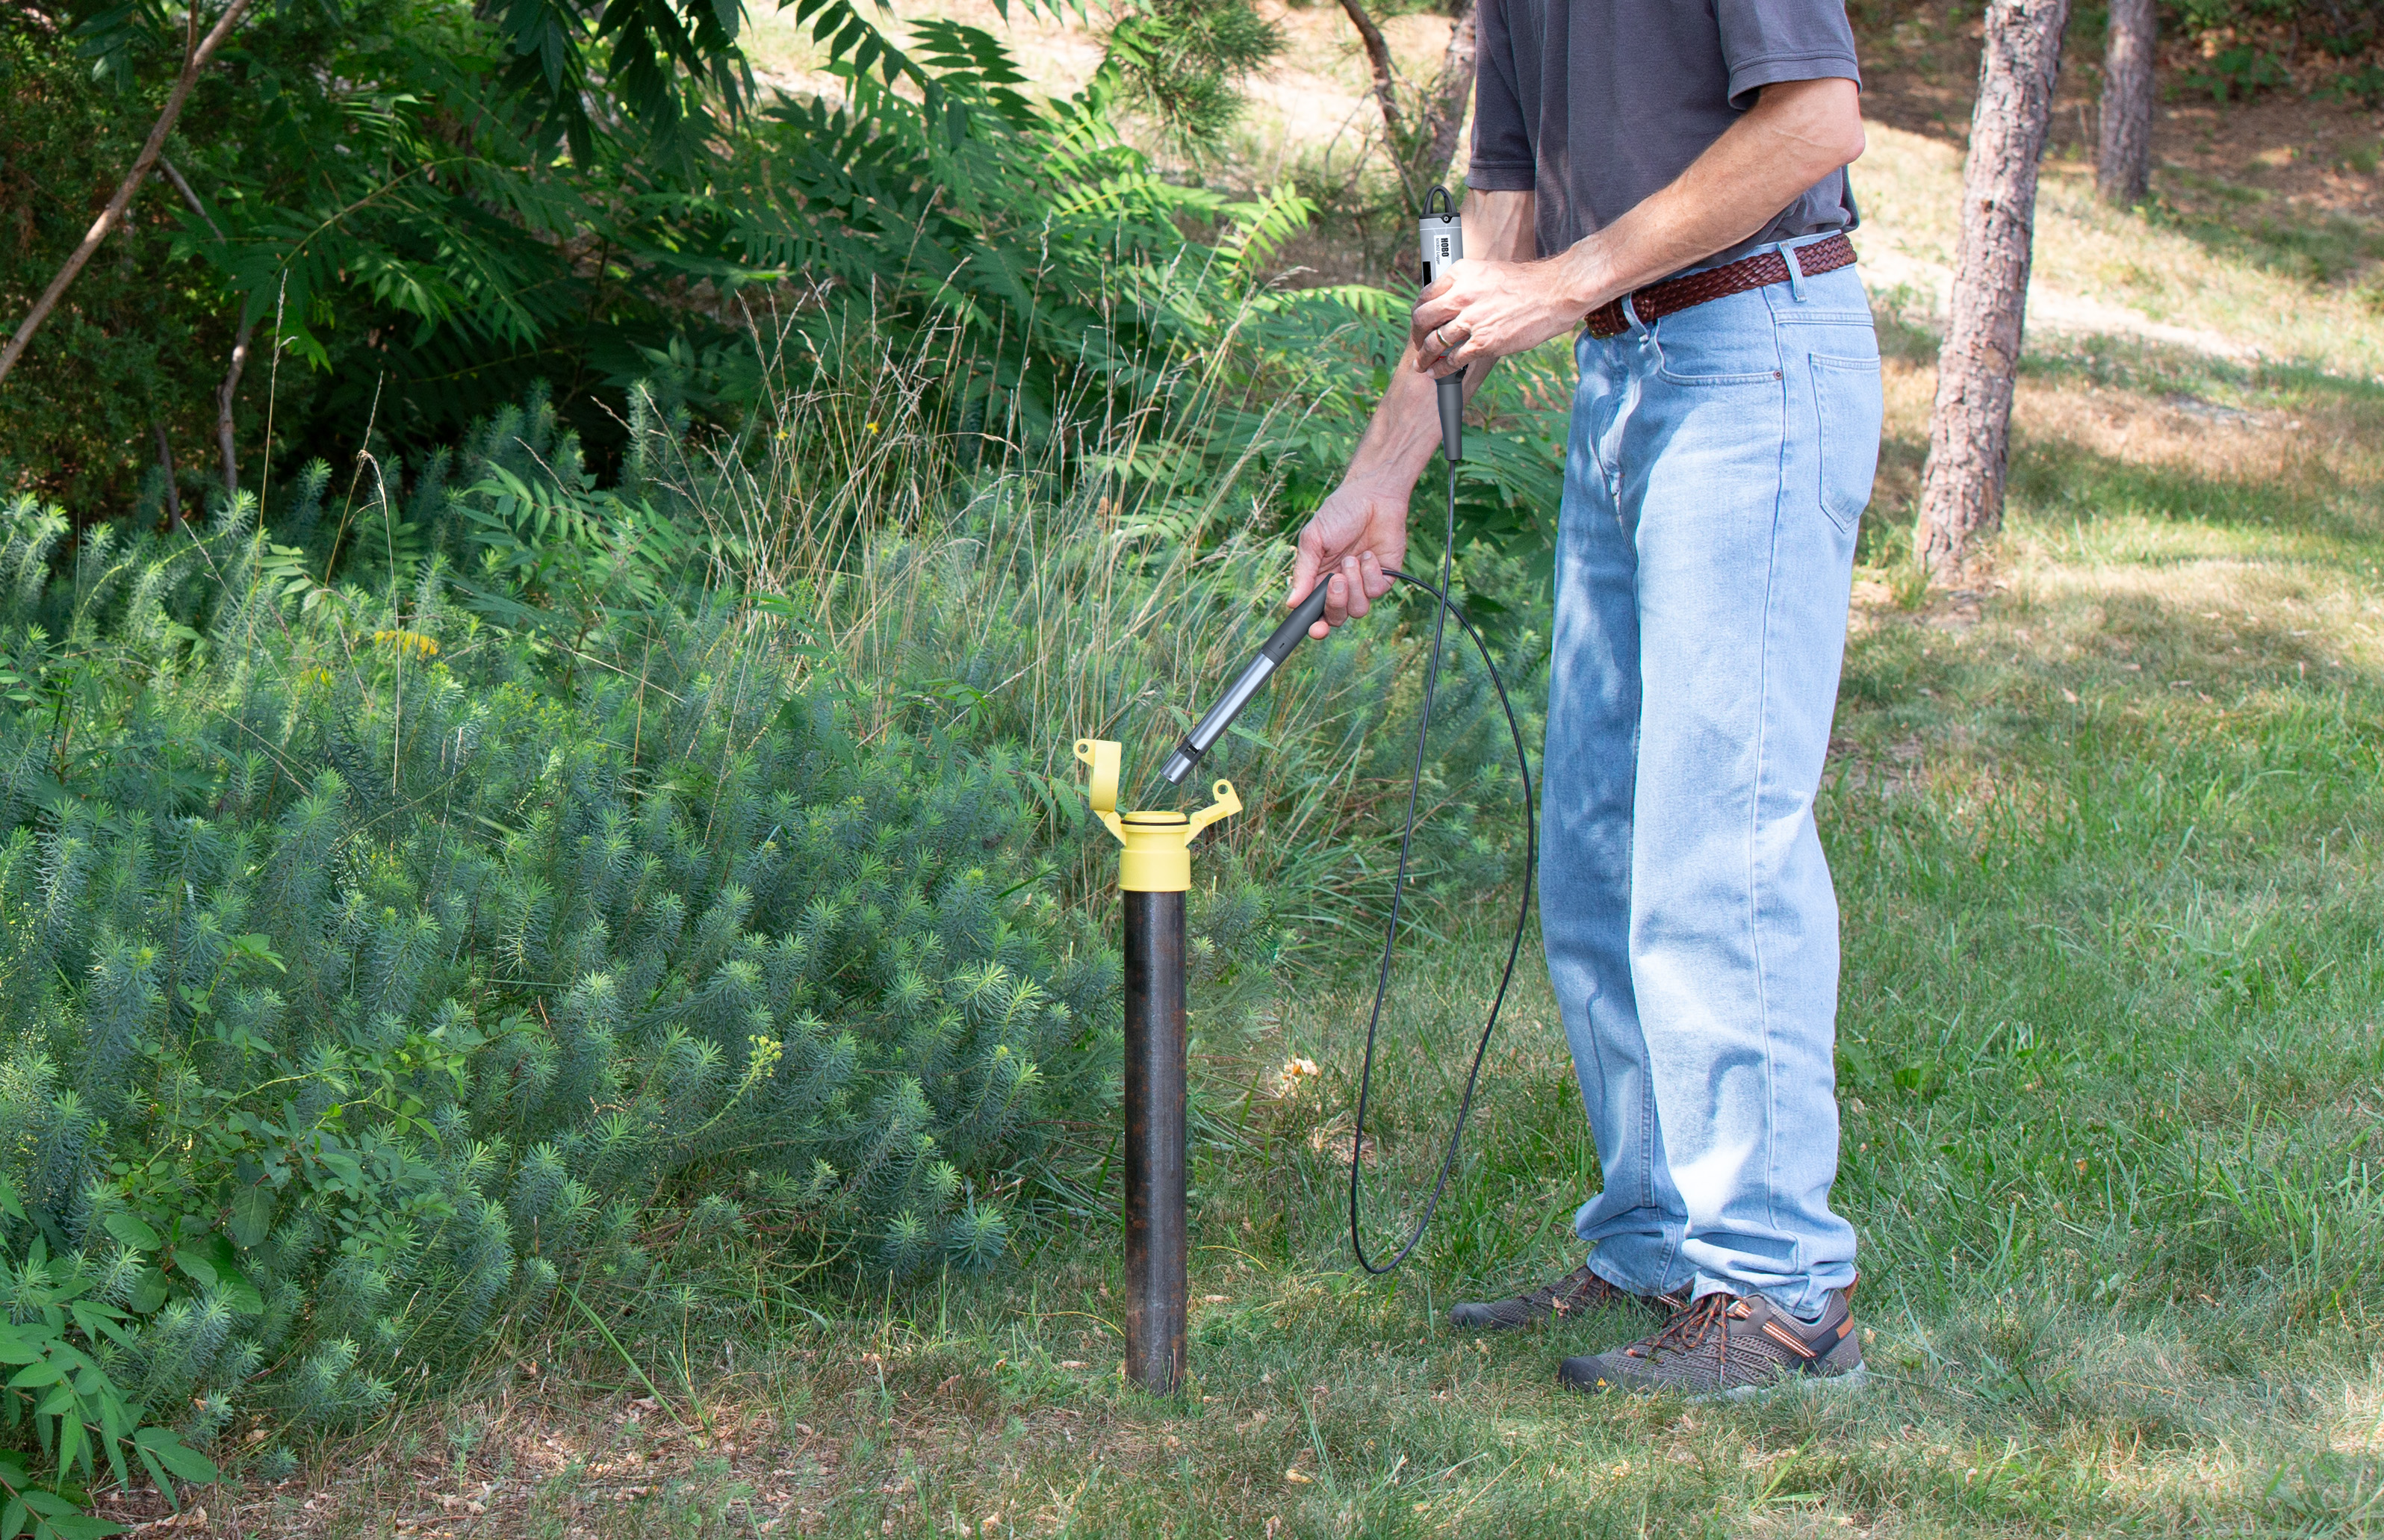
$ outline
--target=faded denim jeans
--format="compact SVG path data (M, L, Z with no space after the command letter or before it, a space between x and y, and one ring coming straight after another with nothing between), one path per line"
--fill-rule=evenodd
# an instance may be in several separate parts
M1758 1294L1808 1320L1855 1277L1856 1236L1829 1205L1839 1153L1832 1055L1839 962L1837 906L1813 813L1842 665L1856 526L1870 494L1881 427L1881 379L1872 319L1857 272L1849 267L1716 300L1603 341L1582 335L1560 522L1541 881L1546 953L1605 1179L1575 1218L1593 1271L1629 1291Z

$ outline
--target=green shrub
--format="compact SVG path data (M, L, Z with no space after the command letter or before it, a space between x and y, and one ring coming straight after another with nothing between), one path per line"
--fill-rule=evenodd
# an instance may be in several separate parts
M690 1293L709 1256L794 1273L990 1266L1046 1213L1097 1216L1117 1069L1118 964L1107 935L1114 854L1086 813L1067 743L1095 731L1127 738L1143 771L1271 623L1281 570L1261 461L1204 478L1200 432L1273 442L1280 425L1223 423L1240 389L1211 361L1208 384L1178 389L1178 440L1061 425L1055 460L1116 455L1096 474L968 462L933 395L885 379L813 404L814 434L703 444L639 392L620 483L603 489L542 394L476 428L457 453L370 459L350 502L319 463L284 482L263 532L246 495L173 536L68 520L24 499L0 511L0 1174L24 1199L0 1224L0 1253L22 1272L49 1257L121 1323L74 1341L130 1406L191 1407L173 1431L202 1447L242 1407L302 1426L336 1426L456 1371L500 1335L603 1310L634 1324ZM1212 766L1242 779L1251 807L1204 858L1191 938L1203 1048L1234 1050L1304 938L1375 911L1415 701L1400 609L1303 651ZM1478 664L1453 652L1429 778L1422 887L1456 900L1511 874L1521 845L1503 733Z
M530 651L420 586L417 604L381 626L354 590L291 590L238 511L202 540L112 542L102 526L54 582L44 562L64 521L19 502L0 519L9 584L0 628L24 685L0 729L0 993L16 1031L0 1063L0 1167L26 1200L4 1229L10 1255L82 1258L140 1329L87 1348L142 1402L212 1408L185 1432L203 1440L239 1396L301 1422L336 1421L379 1405L400 1377L457 1362L504 1312L540 1314L573 1278L643 1289L658 1266L639 1234L652 1205L688 1186L777 1216L818 1250L877 1268L988 1264L1003 1252L1017 1185L1113 1094L1115 960L1079 918L1023 877L1035 819L1010 759L927 735L879 731L863 751L832 699L788 690L789 634L719 605L687 610L649 640L636 669L584 672L557 690Z
M124 1292L129 1263L122 1255L96 1261L76 1254L53 1259L38 1236L21 1259L0 1259L0 1296L7 1313L0 1323L0 1363L9 1366L9 1383L0 1390L0 1435L15 1440L30 1435L43 1458L37 1462L13 1452L0 1452L0 1536L32 1535L35 1540L75 1540L118 1531L83 1517L87 1484L106 1473L121 1484L140 1472L173 1500L176 1480L208 1482L217 1474L212 1462L190 1449L174 1431L146 1422L146 1407L130 1398L97 1358L127 1342L129 1313L111 1301ZM0 1212L20 1223L28 1217L14 1189L0 1182ZM195 1422L206 1423L209 1410L202 1405Z

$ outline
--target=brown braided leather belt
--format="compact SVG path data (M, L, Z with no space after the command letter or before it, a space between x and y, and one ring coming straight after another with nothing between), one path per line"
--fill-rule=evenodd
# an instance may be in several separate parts
M1720 267L1637 289L1629 296L1632 308L1642 325L1720 297L1789 281L1793 274L1782 253L1770 250ZM1847 236L1838 233L1795 249L1799 270L1807 278L1852 265L1857 258ZM1591 336L1604 340L1623 334L1630 327L1620 297L1589 313L1583 324Z

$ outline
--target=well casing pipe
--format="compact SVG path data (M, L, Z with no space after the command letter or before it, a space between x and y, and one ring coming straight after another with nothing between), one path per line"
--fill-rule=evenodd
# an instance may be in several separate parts
M1088 797L1095 813L1124 846L1118 873L1123 912L1124 1069L1125 1376L1152 1393L1170 1394L1181 1387L1186 1373L1188 1273L1186 1082L1186 897L1190 886L1190 840L1209 825L1241 810L1230 782L1214 782L1212 805L1197 812L1116 812L1120 746L1111 741L1086 739L1075 743L1075 755L1091 769Z
M1186 1291L1188 1286L1185 893L1124 891L1124 1092L1125 1375L1153 1393L1171 1393L1180 1385L1186 1368Z

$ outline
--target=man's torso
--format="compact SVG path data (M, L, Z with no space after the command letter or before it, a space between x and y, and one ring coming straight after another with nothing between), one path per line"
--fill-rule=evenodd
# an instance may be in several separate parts
M1840 0L1480 0L1481 51L1474 151L1468 184L1484 191L1535 191L1540 254L1554 255L1605 226L1674 180L1733 122L1762 85L1793 80L1857 77L1851 32ZM1856 212L1843 171L1831 173L1746 241L1699 266L1726 261L1757 245L1854 225Z

